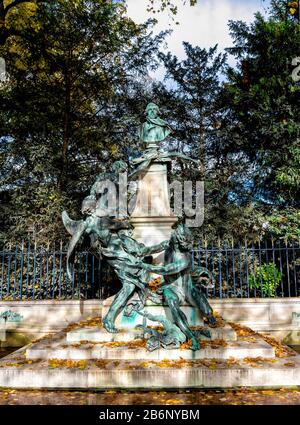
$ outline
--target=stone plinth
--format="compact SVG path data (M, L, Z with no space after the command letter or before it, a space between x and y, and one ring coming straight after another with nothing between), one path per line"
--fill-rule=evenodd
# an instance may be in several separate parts
M131 215L132 218L139 217L168 217L171 215L169 195L167 176L167 163L153 162L147 169L146 171L140 174L138 182L138 189L135 207ZM176 220L175 215L174 218Z
M139 176L137 198L135 207L131 215L130 221L134 227L133 238L143 243L147 246L156 244L170 238L172 227L178 220L171 212L170 205L169 191L167 177L167 162L153 162L146 171Z
M186 360L209 359L229 359L233 357L236 359L243 359L249 357L255 358L260 357L269 359L273 359L275 356L274 348L261 339L255 343L256 344L243 341L234 342L230 342L225 346L214 348L208 346L196 351L188 349L159 349L151 352L142 347L135 348L124 342L124 346L110 347L100 343L93 343L86 341L80 344L67 343L65 339L59 342L52 342L49 348L49 341L41 341L26 350L26 360L47 359L74 360L146 360L144 361L154 360L159 361L164 359L173 360L186 359Z
M267 388L300 385L300 356L296 354L279 358L274 356L274 348L258 336L255 341L247 341L240 339L214 348L207 344L204 349L194 352L186 349L176 350L159 350L149 353L141 346L137 348L124 344L112 346L106 343L95 343L84 341L80 343L71 343L66 340L66 335L63 331L21 349L0 360L0 387L7 388L40 388L48 389L52 388L69 389L143 389L208 388L259 387ZM70 368L70 360L82 360L77 366L75 362ZM56 362L56 366L52 367L50 362Z
M77 343L82 341L97 342L118 342L131 341L143 337L143 331L134 329L119 329L119 333L111 333L107 332L104 328L87 327L74 330L67 333L66 337L67 343ZM214 340L222 339L226 341L236 341L237 338L236 333L231 326L227 325L226 326L217 328L207 328L211 334L211 339ZM199 339L204 340L208 340L210 339L204 336L205 335L200 335Z
M130 221L134 227L133 236L138 242L141 242L147 246L155 245L165 240L169 240L172 232L173 231L172 226L177 222L177 218L172 216L161 216L159 217L132 217Z
M0 329L0 342L2 341L6 341L6 333L5 329Z
M71 368L49 368L48 361L44 360L37 361L34 365L30 364L19 367L4 366L7 360L11 363L16 363L15 356L10 355L5 359L0 360L0 386L4 388L69 389L105 389L127 389L159 390L164 389L221 388L254 387L269 388L291 386L298 386L300 382L300 355L293 359L294 367L285 366L286 359L279 359L273 363L265 363L259 367L252 367L240 360L239 365L227 366L215 368L210 368L200 364L193 367L155 367L143 368L140 362L114 361L106 366L99 367L96 360L83 370Z
M0 321L0 346L2 346L2 342L5 342L6 340L6 322L5 320L1 318Z
M116 319L115 324L117 328L122 328L131 329L136 327L137 325L144 324L152 326L156 326L160 325L159 322L155 322L144 318L136 312L133 312L132 316L127 317L121 312ZM182 305L181 309L185 314L187 318L188 322L190 326L203 326L204 324L202 316L198 309L189 305ZM156 305L147 299L145 306L146 310L150 313L154 315L161 315L166 316L166 318L172 321L172 317L170 309L168 306L160 305ZM113 301L114 297L111 297L103 301L102 312L102 317L105 317Z

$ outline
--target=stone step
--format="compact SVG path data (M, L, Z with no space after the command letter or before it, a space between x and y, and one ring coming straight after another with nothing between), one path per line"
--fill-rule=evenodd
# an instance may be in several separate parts
M46 360L37 361L32 364L16 364L18 360L16 354L14 353L0 360L0 387L4 388L73 389L139 389L152 390L156 389L203 388L259 387L264 388L270 388L300 385L300 356L276 359L270 363L262 361L254 367L241 360L236 364L228 365L224 363L211 367L195 363L188 367L184 365L164 367L153 364L148 367L143 365L140 361L130 362L120 362L112 361L107 363L99 364L95 361L88 362L84 369L65 367L50 368ZM21 363L23 357L20 349L19 358Z
M116 346L110 347L101 343L95 344L88 343L80 344L71 344L66 341L56 343L54 342L49 345L49 341L45 340L35 344L26 350L26 359L57 359L74 360L103 359L126 360L162 360L166 358L170 360L181 359L193 360L200 359L228 359L232 357L239 359L247 357L275 358L274 348L262 340L252 343L244 341L231 342L224 346L213 348L209 346L196 351L188 349L174 349L170 350L160 349L150 352L143 348L131 348L130 345L126 346Z
M66 339L68 343L73 343L82 341L97 342L119 342L130 341L142 337L143 335L142 331L133 329L119 329L119 332L115 334L107 332L105 328L85 327L67 333ZM212 328L205 327L210 331L212 340L221 339L228 341L236 341L237 337L235 332L230 325L226 324L224 327ZM198 338L205 341L210 339L202 335Z
M300 367L295 371L289 368L283 373L282 369L275 370L246 368L221 370L211 370L204 368L196 369L163 369L158 371L148 370L141 370L103 371L98 369L85 371L77 370L50 370L46 368L40 371L36 370L10 370L0 369L0 386L4 388L53 389L114 389L136 389L153 390L187 388L223 388L249 387L268 388L294 386L300 386Z

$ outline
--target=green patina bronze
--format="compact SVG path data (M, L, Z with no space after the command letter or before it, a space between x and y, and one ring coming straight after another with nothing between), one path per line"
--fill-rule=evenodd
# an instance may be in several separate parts
M74 274L73 263L75 247L84 235L89 235L91 247L97 250L98 254L108 262L114 270L122 285L121 289L115 297L106 315L103 319L103 325L108 332L114 333L118 332L114 322L122 310L127 317L137 313L150 320L159 322L164 327L162 332L155 331L145 325L141 326L148 337L147 346L150 351L159 348L178 348L182 342L188 339L192 340L191 349L196 350L200 348L197 338L199 335L191 330L187 319L181 308L182 304L186 302L200 310L203 316L207 318L210 325L214 325L215 321L212 310L201 288L202 281L206 274L206 280L212 281L212 277L206 268L202 268L192 273L191 262L192 234L184 225L179 225L173 232L170 239L153 246L146 246L131 237L129 222L125 219L119 220L106 209L108 200L107 193L103 193L101 189L102 182L109 180L118 186L118 174L127 170L127 165L122 161L118 161L113 165L111 173L103 173L98 176L90 191L90 195L83 200L81 212L87 217L78 221L71 220L65 210L62 215L63 222L67 230L72 236L68 249L67 258L67 272L70 280ZM147 149L140 157L131 163L133 170L130 176L135 176L148 168L152 161L169 161L173 158L192 159L177 152L161 152L155 144L162 141L171 133L171 129L166 122L158 117L159 108L151 102L146 108L147 120L141 128L140 139L148 144ZM144 309L147 299L156 304L164 304L169 307L172 315L172 322L162 315L152 315ZM159 274L163 276L161 284L156 293L150 290L148 284L151 279L151 273ZM145 262L145 257L165 251L163 265L155 265ZM202 334L210 338L209 330L202 330Z
M119 230L128 228L128 222L122 222L107 218L101 218L91 215L87 219L76 222L70 219L65 211L63 213L63 221L67 229L72 236L67 255L68 271L69 278L71 279L73 274L71 263L72 258L76 244L84 233L89 234L91 238L91 245L96 246L100 255L106 259L108 263L112 266L122 285L122 288L116 296L105 318L103 318L103 326L110 332L115 333L117 330L114 324L117 316L126 306L127 302L135 290L138 288L140 293L141 299L145 298L144 292L149 279L149 273L144 267L142 260L144 257L164 250L168 242L167 241L151 247L147 247L130 237L127 232Z
M128 165L123 161L116 161L112 164L112 168L110 172L106 172L100 173L97 177L95 182L92 186L90 190L90 195L85 198L85 206L83 203L82 209L82 213L88 212L89 209L94 210L95 208L98 217L105 216L108 214L109 204L109 185L113 184L116 189L115 197L116 199L119 195L120 190L119 185L119 178L120 174L128 172ZM128 212L122 209L118 211L115 207L115 205L111 205L112 212L108 216L119 216L126 217Z
M146 120L141 127L140 134L140 139L142 142L146 142L146 149L141 156L132 160L130 164L133 169L129 176L131 178L135 177L146 170L154 161L163 162L169 162L173 159L179 159L191 161L197 163L195 160L179 152L174 152L164 151L159 148L159 144L167 138L173 131L167 122L158 117L159 109L157 105L153 103L148 103L146 110Z
M186 317L180 306L186 302L191 305L199 309L204 317L206 317L211 325L215 325L215 319L213 315L213 311L199 285L201 279L201 275L209 273L206 269L202 268L198 272L191 273L191 260L192 236L190 231L183 225L179 225L173 232L165 252L164 266L156 266L145 264L143 267L147 270L164 275L161 286L163 300L170 308L174 322L192 343L191 349L195 350L200 348L198 342L190 328Z
M20 322L23 320L23 316L17 313L10 310L8 310L0 314L0 320L4 320L5 322L9 321L10 322Z
M189 157L185 155L178 152L167 152L169 151L164 152L159 150L155 148L151 148L144 152L142 156L139 157L132 160L131 163L133 170L128 177L132 178L137 176L143 172L145 172L148 168L154 161L159 162L169 162L173 159L180 159L190 161L196 163L198 162Z
M153 103L149 103L147 106L145 111L146 115L146 121L142 125L140 131L140 140L147 143L153 143L151 142L158 143L164 141L168 135L172 134L172 130L166 121L162 120L158 115L160 111L158 106Z
M144 336L147 340L147 347L149 351L153 351L160 348L173 349L180 348L180 346L186 339L185 335L175 323L173 323L164 316L160 315L153 315L146 311L139 311L138 313L144 317L150 320L159 322L163 328L162 332L144 325L138 325L137 328L144 330Z

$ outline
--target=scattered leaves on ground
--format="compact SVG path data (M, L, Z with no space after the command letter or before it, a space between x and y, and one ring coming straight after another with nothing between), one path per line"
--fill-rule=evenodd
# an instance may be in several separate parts
M101 317L92 317L82 321L72 323L68 325L68 327L63 330L65 332L69 332L76 329L87 327L102 327L102 321Z
M97 405L187 405L275 405L279 404L286 405L300 405L300 393L299 389L284 388L273 390L261 390L250 388L241 388L238 390L203 390L183 389L179 391L129 391L123 390L89 391L47 391L29 390L23 391L9 388L4 390L0 390L0 405L24 405L28 404L43 405L78 405L82 404Z
M123 341L105 342L101 343L101 346L105 347L114 348L121 348L119 347L132 349L139 348L146 348L146 340L142 339L134 339L136 340L127 341Z
M295 356L296 354L295 352L288 347L284 345L271 336L261 333L256 332L249 328L236 323L230 322L230 325L235 331L240 340L242 338L256 337L261 338L266 342L272 346L274 347L276 357L282 358L286 357Z
M229 345L228 344L224 339L206 340L200 340L199 338L199 342L201 349L209 348L216 349L223 347L227 347ZM181 344L180 348L183 349L190 349L190 348L192 344L192 340L191 339Z
M265 365L267 363L274 363L278 361L275 359L265 358L261 357L257 357L251 358L253 357L247 357L243 359L242 360L242 361L252 367L261 367Z
M86 360L77 360L79 361L71 360L53 359L49 359L48 362L49 367L52 368L62 367L67 368L78 368L82 370L86 368L87 363Z

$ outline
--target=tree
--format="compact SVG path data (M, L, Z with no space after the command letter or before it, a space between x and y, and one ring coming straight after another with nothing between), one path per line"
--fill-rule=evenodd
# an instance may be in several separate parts
M237 148L248 160L251 165L251 177L240 181L243 187L247 184L250 188L247 198L260 204L285 207L299 207L300 181L298 169L300 164L300 135L299 94L300 88L292 79L292 61L299 53L299 24L289 18L282 21L278 12L267 20L257 13L254 23L249 26L241 22L230 22L230 29L236 45L229 50L237 59L237 69L230 68L228 72L229 83L226 87L227 96L226 101L230 109L229 115L233 126L233 130L238 136L239 140ZM230 151L235 151L232 145Z
M28 18L34 14L36 10L37 4L48 0L14 0L10 1L0 0L0 46L5 44L7 40L10 36L22 36L23 34L22 27L14 24L22 14L23 15L24 23L23 29L27 27L28 23Z
M139 75L144 76L149 68L156 66L155 56L164 34L154 37L149 34L152 22L138 26L127 17L123 6L102 0L93 1L79 0L59 0L40 5L30 22L38 29L27 37L10 37L0 53L6 60L9 79L0 92L1 110L0 114L2 195L1 215L4 221L3 238L7 235L18 237L30 234L42 241L59 238L64 235L60 217L62 209L80 210L80 203L98 172L108 168L114 159L127 158L129 146L134 147L135 141L133 131L141 105L136 106L140 97L136 96L136 91L141 88L135 80Z
M178 10L178 8L176 4L171 0L148 0L148 6L147 11L154 13L162 12L166 10L168 10L171 14L176 15ZM190 1L185 0L181 0L181 3L184 4L188 3L191 7L197 5L198 1L199 0L188 0Z
M213 236L244 238L247 234L256 237L268 232L274 234L285 233L281 226L276 227L284 213L289 223L294 223L299 211L299 121L299 87L292 79L292 60L299 55L299 23L286 12L286 4L273 2L270 16L266 19L257 13L253 24L248 25L240 21L229 24L235 46L227 51L235 56L237 62L235 68L227 67L226 80L218 81L218 75L223 72L225 63L221 56L214 58L216 52L203 50L199 47L193 48L185 43L187 59L181 62L170 55L162 55L169 80L159 92L161 97L166 98L166 108L173 112L177 141L184 150L200 160L198 173L194 173L194 179L204 179L206 186L205 219L202 232ZM297 227L291 225L286 228L286 235L298 235ZM180 171L183 178L193 175L184 165ZM286 211L279 214L279 209Z
M181 149L195 158L200 160L200 168L199 177L204 178L207 170L206 163L206 155L215 133L215 126L218 120L217 101L218 94L220 87L218 76L224 69L226 56L217 52L217 46L213 47L208 50L195 46L185 42L184 44L186 59L180 61L169 53L160 55L166 70L166 80L168 88L164 88L165 92L157 93L159 97L167 99L169 112L173 120L176 127L176 141L182 145Z
M263 18L260 14L256 14L254 23L248 25L240 21L228 23L235 46L227 50L236 57L236 68L228 67L227 80L220 98L223 109L220 135L226 135L220 139L220 147L223 156L231 157L232 165L237 167L238 171L230 179L232 188L228 195L228 205L231 209L230 213L233 230L238 229L241 236L245 234L260 235L264 233L297 236L299 228L288 226L285 232L281 225L276 227L280 220L294 222L293 217L298 217L300 188L299 169L300 162L299 87L292 79L292 60L299 55L299 40L300 30L298 22L286 13L286 2L272 2L271 16Z
M199 161L198 168L194 164L182 163L175 170L174 178L183 180L204 181L205 187L205 214L204 223L200 231L195 232L199 237L201 232L213 236L224 235L232 230L228 223L228 195L232 189L231 178L239 169L239 165L232 162L230 155L222 151L223 139L227 141L229 128L223 122L224 109L221 99L223 84L220 78L225 71L226 63L226 55L217 52L217 46L207 50L184 42L186 59L180 61L169 53L160 55L166 69L166 80L164 85L158 85L155 90L157 98L163 100L164 107L170 117L175 130L174 137L169 148L179 150Z

